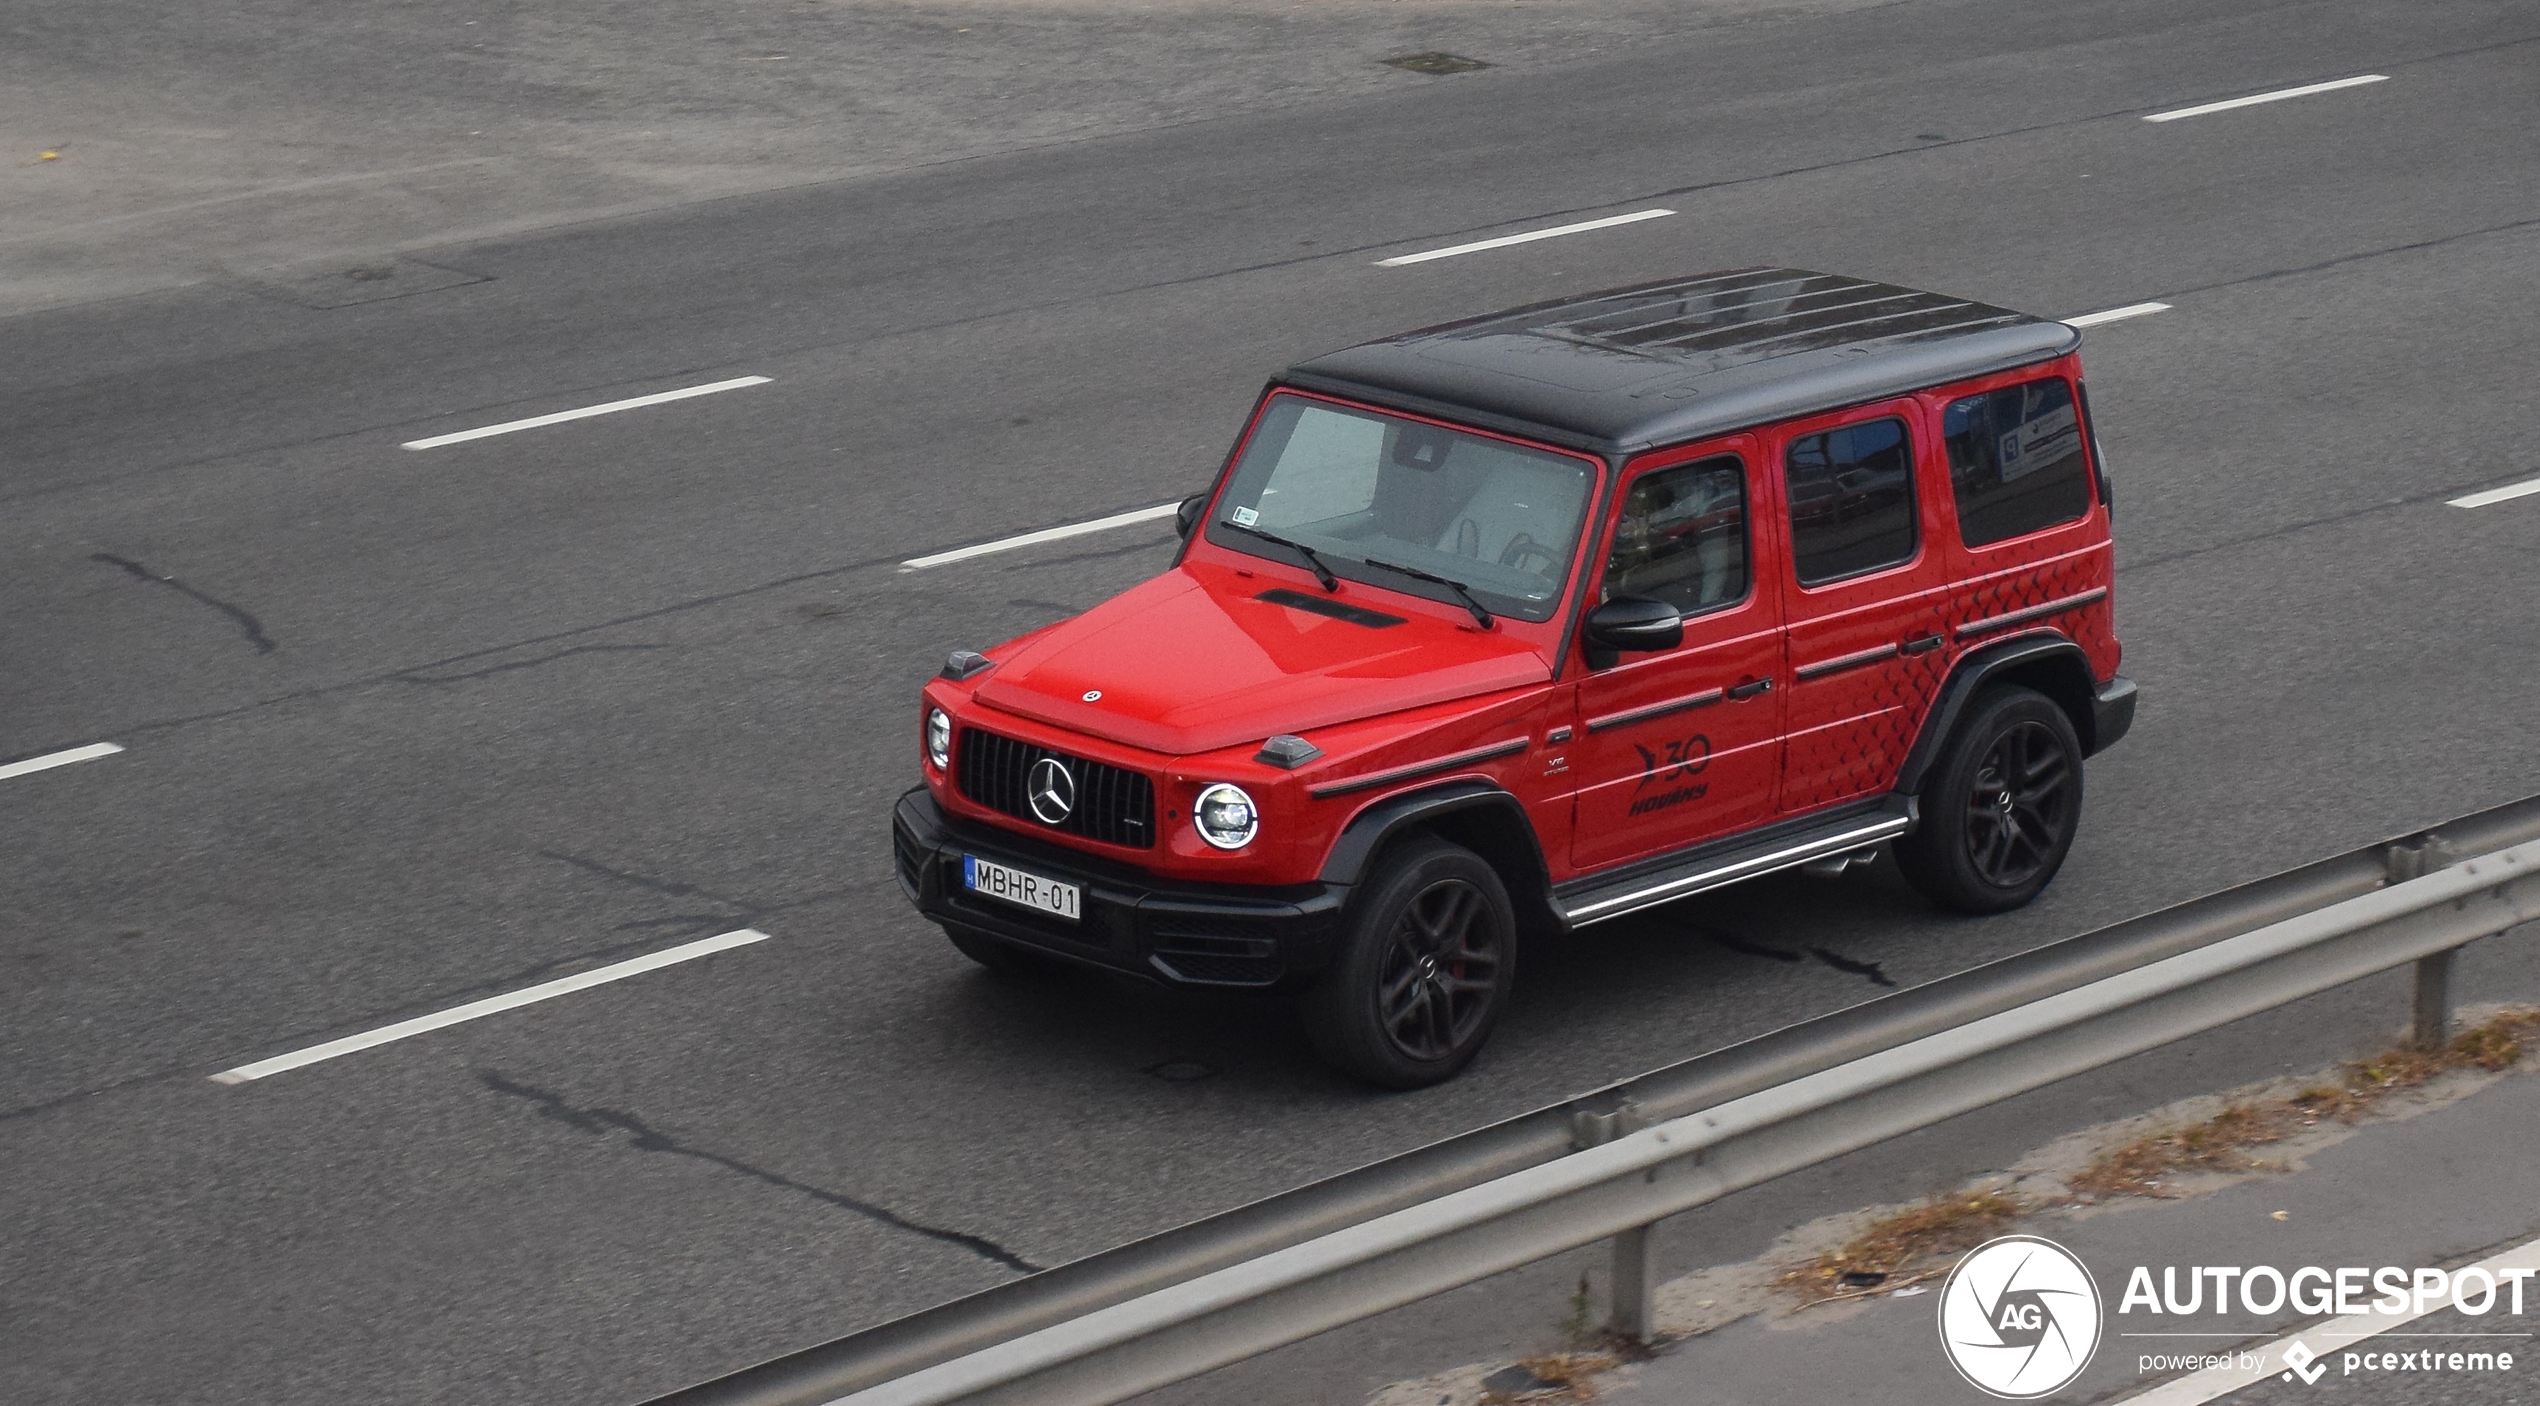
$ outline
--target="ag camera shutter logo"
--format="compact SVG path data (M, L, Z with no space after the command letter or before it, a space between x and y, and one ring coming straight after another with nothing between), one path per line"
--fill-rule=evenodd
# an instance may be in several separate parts
M2027 1400L2048 1396L2072 1383L2087 1366L2102 1336L2102 1307L2094 1280L2078 1259L2058 1244L2035 1236L2015 1235L1994 1239L1969 1252L1950 1273L1939 1297L1939 1330L1945 1353L1960 1375L1982 1392L2002 1399Z

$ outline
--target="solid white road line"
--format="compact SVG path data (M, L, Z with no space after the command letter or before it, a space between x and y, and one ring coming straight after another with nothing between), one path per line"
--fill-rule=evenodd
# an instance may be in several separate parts
M652 405L768 383L771 377L747 376L738 378L493 425L404 443L401 448L419 450L468 441Z
M2338 80L2302 86L2183 108L2145 116L2142 121L2161 123L2254 105L2268 103L2363 85L2387 81L2388 75L2368 74Z
M2256 1368L2212 1368L2169 1381L2140 1394L2122 1398L2124 1406L2197 1406L2278 1376L2290 1381L2294 1370L2284 1356L2297 1342L2308 1342L2313 1359L2326 1359L2354 1344L2388 1333L2438 1309L2432 1307L2416 1312L2392 1315L2367 1313L2330 1320L2279 1339L2256 1350L2258 1361ZM2492 1280L2499 1270L2540 1270L2540 1239L2507 1250L2467 1268L2484 1269Z
M112 743L96 743L0 765L0 781L19 776L116 754L125 750L121 745Z
M607 966L225 1070L209 1076L213 1082L234 1085L622 979L767 939L769 935L752 929L741 929Z
M2540 478L2482 491L2447 501L2448 505L2463 508L2476 508L2540 493ZM0 775L8 774L6 769L0 769Z
M2081 315L2064 319L2066 325L2078 328L2100 325L2168 310L2172 305L2158 302L2144 302Z
M1501 237L1376 261L1376 267L1396 267L1573 234L1618 226L1676 214L1670 209L1650 209L1632 213Z
M1180 506L1178 501L1117 514L1100 519L1043 529L996 541L945 551L902 561L902 571L925 569L982 556L1146 522L1174 515Z

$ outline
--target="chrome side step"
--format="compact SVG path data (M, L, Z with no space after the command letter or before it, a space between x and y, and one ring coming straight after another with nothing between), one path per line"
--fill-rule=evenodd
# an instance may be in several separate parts
M1854 851L1900 836L1912 829L1919 816L1913 799L1893 796L1884 808L1865 814L1856 812L1824 826L1689 861L1684 864L1557 899L1571 927L1582 927L1749 879Z

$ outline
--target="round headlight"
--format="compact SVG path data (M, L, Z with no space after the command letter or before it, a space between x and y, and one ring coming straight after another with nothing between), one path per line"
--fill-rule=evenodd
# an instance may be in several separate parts
M941 709L929 708L925 724L925 747L927 758L935 768L941 770L948 767L953 725L947 714Z
M1229 850L1242 848L1254 839L1259 829L1259 816L1252 800L1243 790L1231 784L1217 783L1202 789L1193 808L1194 825L1202 839L1214 847Z

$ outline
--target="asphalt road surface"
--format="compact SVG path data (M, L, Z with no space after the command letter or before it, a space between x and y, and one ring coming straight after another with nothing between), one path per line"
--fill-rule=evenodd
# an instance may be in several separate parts
M2450 500L2537 477L2533 327L2540 324L2540 17L2507 3L2105 4L2074 14L1999 0L1932 0L1645 42L1609 54L452 246L374 278L255 289L229 282L33 313L0 324L0 760L113 742L122 752L0 779L0 1397L13 1401L624 1403L1802 1018L2381 836L2539 790L2540 494L2457 508ZM2051 893L2019 915L1944 919L1889 880L1777 880L1603 928L1530 961L1513 1014L1472 1072L1443 1089L1378 1096L1323 1073L1279 1007L1070 980L1035 989L990 981L908 912L888 874L887 806L917 775L914 689L950 646L982 646L1092 604L1169 560L1165 521L905 570L920 555L1164 503L1205 484L1263 376L1290 360L1382 333L1587 288L1762 261L1855 272L2065 317L2157 300L2169 308L2092 328L2084 354L2116 482L2120 627L2145 704L2133 736L2093 765L2082 840ZM2312 1066L2385 1034L2398 1005L2360 988L1970 1136L1925 1137L1779 1193L1790 1207L1912 1191L2164 1093ZM1467 1304L1218 1399L1321 1401L1452 1361L1556 1304ZM256 1080L216 1083L222 1070L744 928L768 939ZM466 430L751 376L764 383L425 449L400 446ZM1378 259L1652 208L1670 216L1395 268ZM2179 107L2371 73L2386 80L2159 123ZM2527 949L2472 965L2474 998L2540 985Z

